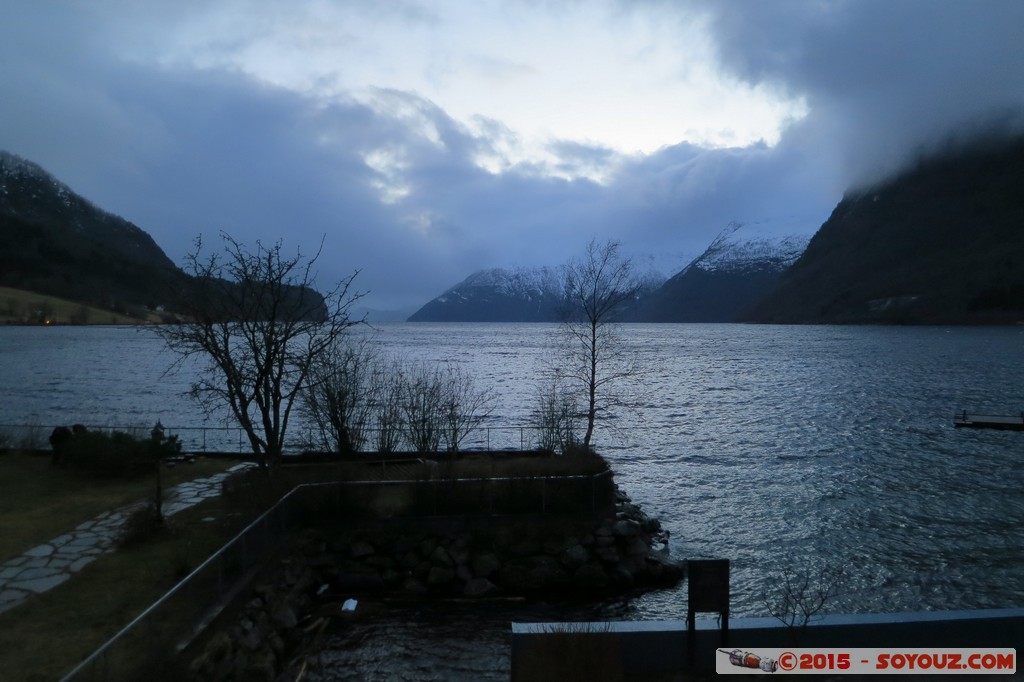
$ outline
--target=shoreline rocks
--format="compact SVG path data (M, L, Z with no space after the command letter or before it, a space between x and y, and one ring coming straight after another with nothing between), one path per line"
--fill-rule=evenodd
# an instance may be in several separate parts
M203 652L192 661L191 670L193 680L273 680L302 639L322 618L339 617L341 604L350 597L382 596L412 599L522 597L551 595L601 598L630 591L675 586L683 577L682 565L667 556L667 536L656 519L649 518L623 494L618 491L614 514L598 519L527 520L511 518L489 520L486 528L473 531L455 527L442 531L403 527L335 531L309 530L302 534L295 552L278 565L268 580L259 583L232 625L210 637Z

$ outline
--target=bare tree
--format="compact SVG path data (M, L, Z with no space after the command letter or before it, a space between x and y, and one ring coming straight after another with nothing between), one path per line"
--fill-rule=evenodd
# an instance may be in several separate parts
M614 402L607 389L614 383L636 373L635 359L626 353L616 331L616 323L627 304L635 299L640 289L638 280L633 273L631 261L620 256L620 244L614 240L601 244L591 239L582 258L569 263L565 269L565 307L562 329L569 342L567 364L569 379L581 385L586 396L586 429L582 444L585 449L590 449L597 415Z
M279 464L289 420L296 399L308 384L312 366L334 347L340 337L354 324L349 311L362 294L349 292L357 272L341 282L323 296L313 289L318 252L311 258L283 255L281 241L267 247L258 241L254 252L228 235L222 233L223 251L205 257L200 239L186 261L186 270L192 277L174 297L175 311L184 317L179 322L158 327L158 331L170 348L179 354L179 362L198 357L204 364L191 391L208 412L225 403L244 431L260 465L273 470Z

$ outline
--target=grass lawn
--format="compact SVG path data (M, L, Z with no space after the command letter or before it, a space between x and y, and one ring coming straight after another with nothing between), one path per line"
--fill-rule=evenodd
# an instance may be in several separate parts
M279 473L278 482L265 495L212 498L169 519L169 529L140 544L103 555L55 589L33 597L0 616L0 679L36 682L58 679L88 656L234 536L283 489L300 482L380 477L378 465L347 464L289 467ZM66 531L102 512L153 494L154 480L106 481L85 478L51 465L49 456L13 452L0 454L0 560L15 556ZM533 476L557 473L582 473L602 470L607 465L598 457L564 458L470 455L450 459L443 472L432 471L437 467L417 465L401 474L428 477L439 473L456 477L487 476ZM180 465L164 472L164 486L210 474L231 466L231 460L200 460L191 465ZM210 601L197 594L194 598L180 599L152 622L169 630L178 615L190 619ZM144 626L133 633L139 640L119 650L128 655L145 656L158 645ZM149 680L174 679L171 667Z
M0 615L0 679L39 682L59 679L116 633L240 530L246 520L219 498L214 498L171 517L169 531L138 545L103 555L63 584L45 593L34 596L19 606ZM128 647L141 655L149 651L145 638L137 648ZM146 638L148 633L140 631L139 636Z
M155 479L148 477L132 480L105 480L86 477L52 465L49 454L32 454L14 451L0 454L0 563L66 532L101 513L155 495ZM164 469L162 478L165 489L178 483L222 471L235 463L229 460L200 458L194 464L181 464L172 469Z

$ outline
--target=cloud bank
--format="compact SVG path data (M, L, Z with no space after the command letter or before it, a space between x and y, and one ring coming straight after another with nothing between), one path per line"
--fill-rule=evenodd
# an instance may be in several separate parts
M139 224L178 262L197 236L225 230L243 241L283 239L286 245L312 252L324 240L320 276L333 281L359 268L358 284L374 307L415 307L475 270L497 266L558 264L577 254L591 237L613 238L670 274L698 254L725 225L735 220L772 233L812 233L849 186L878 180L934 147L990 124L1019 131L1024 100L1024 51L1014 29L1024 25L1024 4L1010 0L980 3L858 2L715 2L610 4L604 17L645 27L630 34L632 52L655 51L664 89L650 100L663 107L676 91L665 66L672 40L701 40L710 62L678 65L680 83L698 71L735 85L739 93L771 93L775 101L792 103L775 139L727 144L730 119L714 134L680 132L644 154L622 149L613 137L538 136L510 125L497 110L470 114L472 99L445 101L463 81L480 88L479 72L498 80L528 79L547 62L528 60L529 54L567 55L551 38L518 61L500 49L457 63L445 58L439 41L450 18L431 3L398 3L382 14L370 5L349 33L313 31L317 7L337 11L347 3L296 3L296 14L258 15L263 3L219 2L215 14L203 13L204 3L166 5L111 2L61 5L16 1L0 37L0 147L36 161L92 201ZM358 63L304 72L294 88L289 80L307 45L311 55L333 54L323 47L380 36L420 49L404 56L380 55L394 69L420 56L443 86L431 97L397 79L356 88L345 86ZM521 3L494 5L528 27L571 21L576 3ZM608 76L605 100L645 97ZM276 59L282 42L298 55L292 61ZM458 22L464 31L486 18L474 15ZM604 87L598 69L587 72L593 88ZM162 26L172 38L151 47ZM536 92L555 97L548 84ZM274 41L256 39L269 30Z

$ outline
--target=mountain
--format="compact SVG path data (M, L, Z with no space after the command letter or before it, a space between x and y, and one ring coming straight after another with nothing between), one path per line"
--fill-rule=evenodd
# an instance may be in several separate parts
M796 261L806 248L809 238L805 236L789 236L751 235L741 224L735 223L725 229L702 254L662 285L646 302L637 315L638 320L648 322L731 322L774 287L782 274Z
M804 254L780 280L778 286L745 315L747 321L783 323L911 323L915 324L1006 323L1024 321L1024 138L987 141L919 161L915 167L897 177L867 189L848 192L810 242Z
M169 282L181 276L180 272L150 236L132 223L98 208L35 164L10 153L0 151L0 285L57 296L114 310L126 310L130 307L157 307Z
M533 268L495 268L476 272L426 304L407 319L416 322L544 322L557 320L563 291L561 279L557 270L549 267Z

